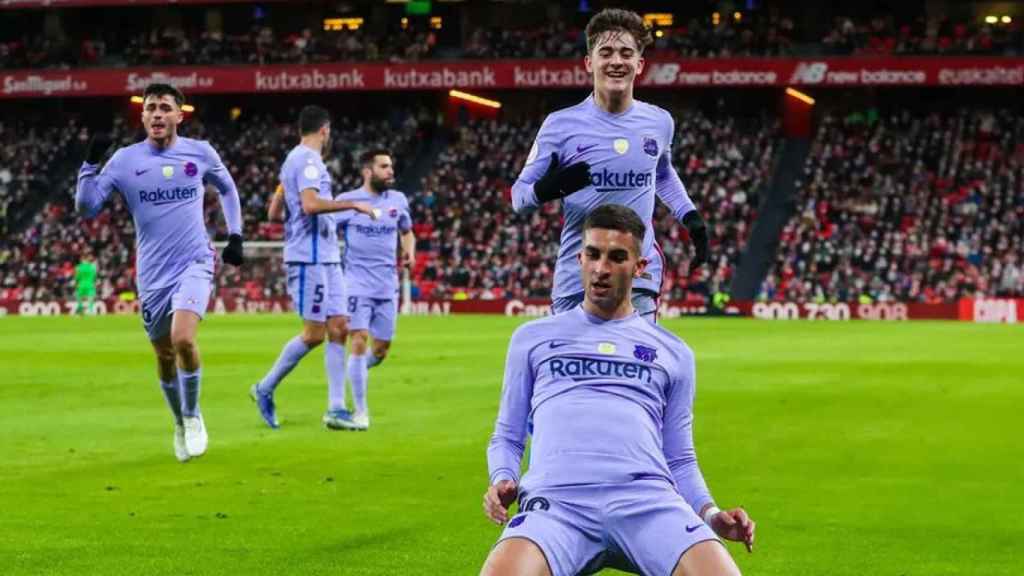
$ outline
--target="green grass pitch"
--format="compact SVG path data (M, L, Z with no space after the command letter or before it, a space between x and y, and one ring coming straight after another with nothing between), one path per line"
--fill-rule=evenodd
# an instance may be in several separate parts
M319 423L326 401L322 350L311 353L278 390L280 431L265 429L246 393L299 327L295 316L211 316L201 327L200 342L204 363L203 407L211 439L208 455L183 465L172 457L170 417L159 391L150 349L137 318L0 318L0 574L86 574L475 575L500 530L486 521L479 506L486 481L485 448L495 417L507 339L520 320L499 317L401 318L392 358L370 373L371 428L368 433L326 432ZM696 441L702 469L720 505L744 505L759 524L754 555L729 545L746 575L1023 575L1024 445L1020 429L1024 407L1024 327L925 322L908 324L784 322L688 319L663 324L687 340L697 353Z

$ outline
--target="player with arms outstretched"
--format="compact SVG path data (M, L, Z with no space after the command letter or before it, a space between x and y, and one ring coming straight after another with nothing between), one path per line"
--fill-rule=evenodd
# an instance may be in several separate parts
M370 424L367 399L368 369L379 364L386 358L395 332L398 309L398 278L396 262L396 248L400 243L402 267L411 267L415 261L415 242L408 200L403 193L391 188L395 184L392 154L386 149L371 149L361 155L360 160L363 178L363 187L338 195L339 200L366 202L380 215L375 223L363 214L347 213L338 216L339 225L344 234L345 248L343 259L347 301L345 313L349 318L349 332L351 339L351 353L348 363L348 374L352 390L355 410L350 421L339 421L340 428L351 430L366 430ZM367 354L369 336L373 338L372 350Z
M110 136L98 133L90 142L86 160L79 172L76 194L76 209L88 217L96 216L115 188L120 192L132 214L137 235L137 282L144 325L156 353L161 387L175 419L174 453L181 462L202 455L207 450L208 436L199 406L201 372L199 351L196 344L197 329L208 304L214 272L215 254L206 230L203 208L205 181L219 189L221 205L230 235L222 255L224 262L237 266L243 263L242 221L240 203L235 183L220 158L208 142L177 136L177 129L183 118L184 95L176 88L166 84L151 84L144 90L142 120L147 136L143 141L118 149L100 171L99 164L111 144Z
M512 188L512 204L515 212L530 211L545 202L562 199L564 221L552 295L552 312L559 313L574 309L583 299L576 257L581 248L581 225L587 213L601 204L615 203L631 207L646 224L642 253L650 265L634 284L633 303L643 317L655 321L665 260L654 240L652 222L656 195L687 229L696 252L691 267L707 261L707 230L670 161L675 122L667 110L633 99L634 82L644 69L643 49L650 43L650 33L637 13L619 9L605 9L594 16L585 29L588 50L584 64L593 77L593 92L583 103L550 114L542 124L525 165Z
M328 408L322 420L330 426L336 419L349 416L344 411L344 399L346 319L343 313L345 293L340 265L340 255L335 218L338 212L353 210L373 215L373 209L364 203L332 200L332 179L321 157L330 137L330 117L326 110L317 106L306 106L300 112L298 123L301 140L289 153L281 168L279 190L283 188L283 194L275 193L267 213L272 220L285 215L285 239L284 258L288 271L288 290L295 308L303 321L303 331L286 343L275 363L262 380L251 387L250 394L266 424L275 429L279 427L274 396L277 386L308 352L328 339L325 361L328 383Z
M630 300L633 280L642 276L646 263L640 252L646 228L634 211L619 205L603 205L589 214L583 225L583 247L578 257L585 292L584 303L567 312L527 323L514 332L508 350L500 408L487 455L490 483L483 500L485 514L493 521L507 526L483 567L482 575L563 576L594 573L607 565L637 573L691 576L736 575L740 572L718 537L753 545L755 524L741 507L722 512L715 505L698 466L692 435L695 368L693 352L673 334L639 317ZM519 473L528 434L532 434L529 468L521 480ZM508 508L518 497L519 513L508 520Z

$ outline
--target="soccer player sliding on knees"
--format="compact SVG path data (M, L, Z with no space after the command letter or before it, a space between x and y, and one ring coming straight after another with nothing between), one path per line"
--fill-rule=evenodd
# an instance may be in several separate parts
M200 356L196 341L198 326L207 308L213 279L215 254L205 227L203 207L205 183L213 184L220 192L220 202L230 235L222 254L223 261L238 267L243 263L242 217L239 198L234 181L218 155L208 142L177 136L177 129L183 118L184 95L171 85L157 83L147 86L143 94L142 121L147 134L146 140L118 149L100 171L99 163L113 143L108 135L98 134L90 141L86 159L79 171L76 193L76 209L87 217L95 217L115 189L121 194L133 218L137 236L136 271L142 320L156 356L160 385L174 418L173 449L179 462L205 454L209 438L199 406L201 374Z
M608 566L635 573L696 576L738 576L739 570L719 538L743 542L751 551L756 527L743 508L718 509L699 470L692 435L695 370L694 353L675 335L640 317L630 298L633 281L643 275L646 264L641 251L645 225L632 209L608 203L593 210L582 224L583 246L577 257L585 293L583 303L564 313L526 323L513 333L507 355L499 412L487 454L490 485L482 498L485 516L505 528L483 566L482 575L555 576L590 574ZM533 435L528 470L519 478L527 436ZM519 511L510 518L510 507L516 500Z
M575 308L583 299L583 286L579 283L576 258L581 246L581 225L587 213L601 204L612 203L624 205L635 211L646 225L641 252L650 264L633 285L633 303L643 317L652 322L656 319L664 259L654 240L652 222L656 196L687 229L695 251L691 269L708 260L708 239L706 227L672 165L671 152L675 122L667 110L633 99L634 81L644 68L643 50L652 40L640 16L627 10L607 9L593 16L585 30L588 52L584 64L593 77L593 93L582 103L553 113L544 120L523 168L512 189L512 202L515 212L529 211L548 201L561 200L564 220L552 294L552 312L558 314Z

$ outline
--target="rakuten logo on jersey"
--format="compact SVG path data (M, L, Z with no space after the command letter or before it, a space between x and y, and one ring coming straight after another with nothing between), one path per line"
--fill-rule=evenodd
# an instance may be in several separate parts
M628 190L651 187L653 180L653 176L651 172L639 172L631 170L627 172L614 172L604 169L599 172L595 172L591 174L591 185L599 192L610 192Z
M139 200L140 204L152 203L152 205L157 206L181 202L186 202L195 199L198 195L198 189L194 186L189 187L177 187L168 189L158 188L151 191L139 190Z
M354 224L354 228L356 232L365 236L374 237L379 237L393 234L397 232L397 227L384 224L375 225Z
M129 92L139 92L145 89L145 87L153 83L166 83L181 89L185 89L208 88L214 86L214 78L210 76L201 76L195 72L190 74L178 75L173 75L160 72L156 72L148 75L143 75L136 73L128 74L126 86Z
M552 377L568 378L578 382L605 379L635 380L645 383L652 383L653 373L650 367L640 364L616 360L568 356L552 358L549 363L550 370Z

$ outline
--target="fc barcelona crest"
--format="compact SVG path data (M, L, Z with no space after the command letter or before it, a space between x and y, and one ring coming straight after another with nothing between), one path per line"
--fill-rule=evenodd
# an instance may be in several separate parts
M654 138L648 137L644 137L643 142L643 151L650 156L657 157L658 153L658 146L657 142Z
M634 350L634 357L642 361L651 363L654 362L657 357L656 348L637 344Z

